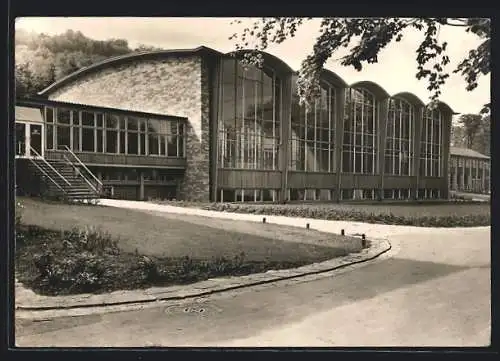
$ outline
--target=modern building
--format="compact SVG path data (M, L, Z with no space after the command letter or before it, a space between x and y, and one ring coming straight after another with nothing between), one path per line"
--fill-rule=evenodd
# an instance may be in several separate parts
M381 86L366 80L349 85L332 71L324 69L321 76L321 95L311 109L307 110L299 104L296 88L297 73L282 60L263 52L263 68L242 66L238 60L244 52L225 54L206 47L192 49L147 52L116 57L82 69L56 82L41 92L36 99L18 100L19 114L16 118L18 133L16 150L19 158L33 158L32 148L51 165L72 157L74 166L81 164L105 186L111 187L113 196L128 199L171 198L195 201L260 201L396 199L448 198L448 167L451 118L454 112L443 102L435 109L428 107L414 94L403 92L390 96ZM38 115L28 108L39 108Z
M490 166L490 157L470 149L454 147L450 147L449 174L449 189L457 192L490 193L490 181L491 177Z

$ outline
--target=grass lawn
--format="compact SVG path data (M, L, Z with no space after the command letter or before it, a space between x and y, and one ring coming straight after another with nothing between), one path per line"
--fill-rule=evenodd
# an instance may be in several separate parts
M81 289L71 289L70 283L56 287L43 287L34 263L44 249L50 251L55 258L67 258L77 263L81 253L85 254L101 267L112 269L105 285L92 290L96 292L107 290L142 287L198 281L215 276L253 273L273 269L289 268L326 260L359 250L361 246L359 239L316 231L275 225L152 212L137 211L110 207L53 203L27 198L18 197L24 206L22 213L23 241L16 242L16 269L19 280L45 294L78 293ZM117 241L118 251L110 250L95 254L70 231L75 228L82 229L96 227ZM164 276L150 279L144 275L144 267L130 267L140 264L143 255L148 256ZM71 248L64 246L69 243Z

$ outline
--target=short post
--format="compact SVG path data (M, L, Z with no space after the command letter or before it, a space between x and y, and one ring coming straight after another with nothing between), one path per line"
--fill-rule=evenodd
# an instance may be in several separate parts
M308 222L306 225L306 229L310 229L310 225Z
M341 235L344 236L345 234L345 230L343 229L341 229Z
M263 217L263 218L262 222L265 223L266 223L266 217Z
M365 248L366 248L366 238L365 234L362 234L361 238L362 240L362 247Z

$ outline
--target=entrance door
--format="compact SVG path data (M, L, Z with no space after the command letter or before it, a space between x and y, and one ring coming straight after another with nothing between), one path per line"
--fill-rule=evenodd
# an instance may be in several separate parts
M29 141L30 149L28 149L28 153L30 157L42 156L43 151L42 144L42 125L38 124L29 124Z
M16 122L16 157L25 158L43 156L43 124L28 123Z
M25 157L26 155L26 129L27 127L25 123L17 123L16 121L16 144L15 149L16 153L16 157Z

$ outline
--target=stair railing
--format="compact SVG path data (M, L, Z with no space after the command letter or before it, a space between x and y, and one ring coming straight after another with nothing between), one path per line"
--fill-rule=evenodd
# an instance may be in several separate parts
M55 185L64 193L66 193L68 192L51 177L48 174L45 170L41 167L31 158L29 158L29 159L34 166L46 177Z
M86 182L95 193L99 195L100 193L99 189L86 177L85 177L83 173L81 173L76 165L72 162L70 160L66 155L63 155L64 158L69 165L72 166L75 171L78 171L78 175Z
M94 187L99 195L100 193L101 195L103 188L103 184L90 170L80 159L68 146L64 145L63 145L59 147L61 147L65 150L70 153L77 162L87 173L87 174L91 176L96 183L98 187Z
M44 158L32 147L30 145L30 151L35 154L37 159L41 159L44 163L47 166L59 177L69 186L71 186L71 183L62 175ZM32 163L34 162L31 158Z

